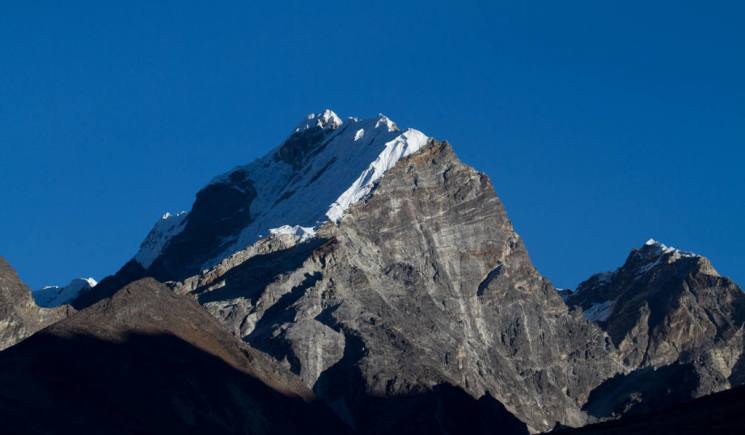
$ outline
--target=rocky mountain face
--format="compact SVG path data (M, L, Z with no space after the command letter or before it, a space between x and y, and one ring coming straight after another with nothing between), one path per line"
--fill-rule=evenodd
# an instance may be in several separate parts
M549 282L535 271L487 177L460 163L447 143L431 141L419 151L403 159L382 178L369 198L351 207L338 223L330 222L318 228L315 238L303 241L296 235L273 236L256 244L203 273L175 285L179 292L194 294L200 302L238 336L282 362L356 428L361 424L360 416L367 406L364 396L396 397L416 394L444 383L461 387L475 397L493 397L535 430L548 430L558 422L577 426L586 422L580 407L594 387L620 370L609 338L597 326L570 312Z
M580 285L575 293L566 300L568 304L581 308L587 318L593 320L608 333L630 373L610 380L598 390L586 408L593 414L604 416L648 409L653 398L680 401L726 389L743 382L743 325L745 321L745 295L733 282L719 275L707 259L698 255L678 250L652 240L632 251L623 265L615 271L595 275Z
M68 307L60 307L53 309L44 309L36 305L27 286L21 282L15 271L4 258L0 257L0 350L10 347L48 325L67 317L72 309Z

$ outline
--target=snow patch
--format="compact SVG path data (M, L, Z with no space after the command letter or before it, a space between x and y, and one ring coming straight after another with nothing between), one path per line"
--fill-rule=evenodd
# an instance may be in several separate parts
M370 165L352 184L346 191L339 196L329 208L326 215L329 219L336 222L340 220L344 212L354 203L360 200L369 194L377 182L387 170L391 168L402 158L414 153L425 145L429 139L425 134L413 129L408 129L402 134L386 144L384 149Z
M364 137L364 129L360 129L358 130L357 130L354 136L354 141L358 141Z
M588 320L596 322L601 321L606 321L612 312L613 308L615 304L615 301L607 301L600 303L596 303L591 306L587 309L583 311L584 317Z
M79 294L96 286L98 282L89 276L88 278L79 278L73 279L66 287L52 286L46 286L36 291L32 292L36 304L41 307L50 308L66 304L73 301Z
M279 236L286 235L300 237L300 241L304 241L309 239L315 237L316 233L314 227L305 227L298 225L291 226L289 225L284 225L277 228L273 228L269 229L270 234L275 236Z

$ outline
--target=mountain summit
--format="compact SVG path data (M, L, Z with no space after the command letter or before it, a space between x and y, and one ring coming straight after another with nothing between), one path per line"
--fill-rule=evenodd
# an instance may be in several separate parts
M415 152L428 142L429 137L414 129L401 130L385 115L367 119L348 118L344 123L333 111L327 110L321 113L308 115L281 145L251 164L236 168L216 178L199 192L191 211L174 215L166 214L154 227L134 258L140 265L162 279L182 279L214 264L283 226L306 228L308 233L327 220L338 221L347 209L370 193L383 174L402 158Z

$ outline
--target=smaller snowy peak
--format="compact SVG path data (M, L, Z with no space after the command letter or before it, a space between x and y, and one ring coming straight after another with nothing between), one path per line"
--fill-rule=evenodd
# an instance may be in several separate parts
M159 221L153 227L146 238L142 243L139 250L135 256L135 260L141 265L146 268L150 266L155 259L159 256L167 241L182 230L188 213L182 210L174 215L169 212L164 213Z
M96 286L98 282L89 276L88 278L79 278L73 279L66 287L54 286L46 286L32 293L35 301L38 306L47 308L51 308L66 304L77 298L79 294Z
M645 243L641 249L646 249L659 254L659 255L664 254L676 253L684 257L698 257L699 255L691 252L683 251L671 246L668 246L654 239L650 238Z
M642 247L632 252L628 262L631 265L635 265L637 269L637 274L642 274L647 272L662 264L671 264L683 258L702 258L694 253L680 250L662 243L654 239L650 239L646 241Z
M667 254L677 254L683 257L698 257L698 255L694 253L680 250L671 246L668 246L654 239L650 238L645 243L642 248L642 250L647 250L648 252L652 252L658 255Z
M301 132L315 127L323 129L335 129L341 126L343 122L337 114L330 110L327 109L320 113L309 113L304 120L300 122L294 131L297 132Z
M394 132L399 130L396 124L389 118L385 114L380 113L376 119L375 128L385 127L388 132Z

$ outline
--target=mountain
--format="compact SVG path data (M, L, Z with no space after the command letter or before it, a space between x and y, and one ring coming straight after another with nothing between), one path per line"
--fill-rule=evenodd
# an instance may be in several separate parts
M639 248L632 250L624 264L615 271L597 274L580 284L576 292L567 299L568 304L582 309L584 315L605 330L618 350L629 373L610 380L596 391L586 407L592 414L603 416L646 410L654 402L653 397L670 401L682 401L726 389L744 382L745 358L743 351L743 326L745 322L745 295L733 282L719 275L706 257L672 248L652 239Z
M55 286L46 286L38 290L34 291L32 295L37 305L41 307L51 308L67 304L80 296L80 294L89 290L97 285L96 279L90 278L78 278L74 279L67 285L63 287Z
M548 430L558 423L582 426L586 419L580 408L593 388L620 370L610 341L600 329L578 315L572 315L549 283L535 271L487 177L460 163L449 144L433 140L389 169L366 198L348 208L342 217L319 226L311 239L293 233L272 234L202 273L174 284L178 292L191 294L236 335L282 362L353 426L365 420L366 396L394 397L428 391L441 384L457 385L476 397L493 397L534 430Z
M0 257L0 350L10 347L48 325L66 317L70 314L70 307L61 307L54 309L45 309L36 305L27 286L21 282L15 271L4 258Z
M262 158L218 176L198 192L190 211L163 215L144 240L137 254L118 271L70 302L84 316L148 276L166 284L178 300L191 300L226 335L259 353L297 387L310 391L345 429L358 433L430 432L507 433L541 432L652 412L743 383L742 294L734 283L718 275L707 259L651 241L631 253L625 264L614 272L594 275L575 290L558 290L537 271L487 177L459 161L450 145L412 129L401 130L388 117L344 120L329 110L303 119L285 141ZM86 327L96 335L96 322L113 322L107 315L92 316ZM148 291L139 291L137 299L148 299ZM152 310L167 310L167 302Z

